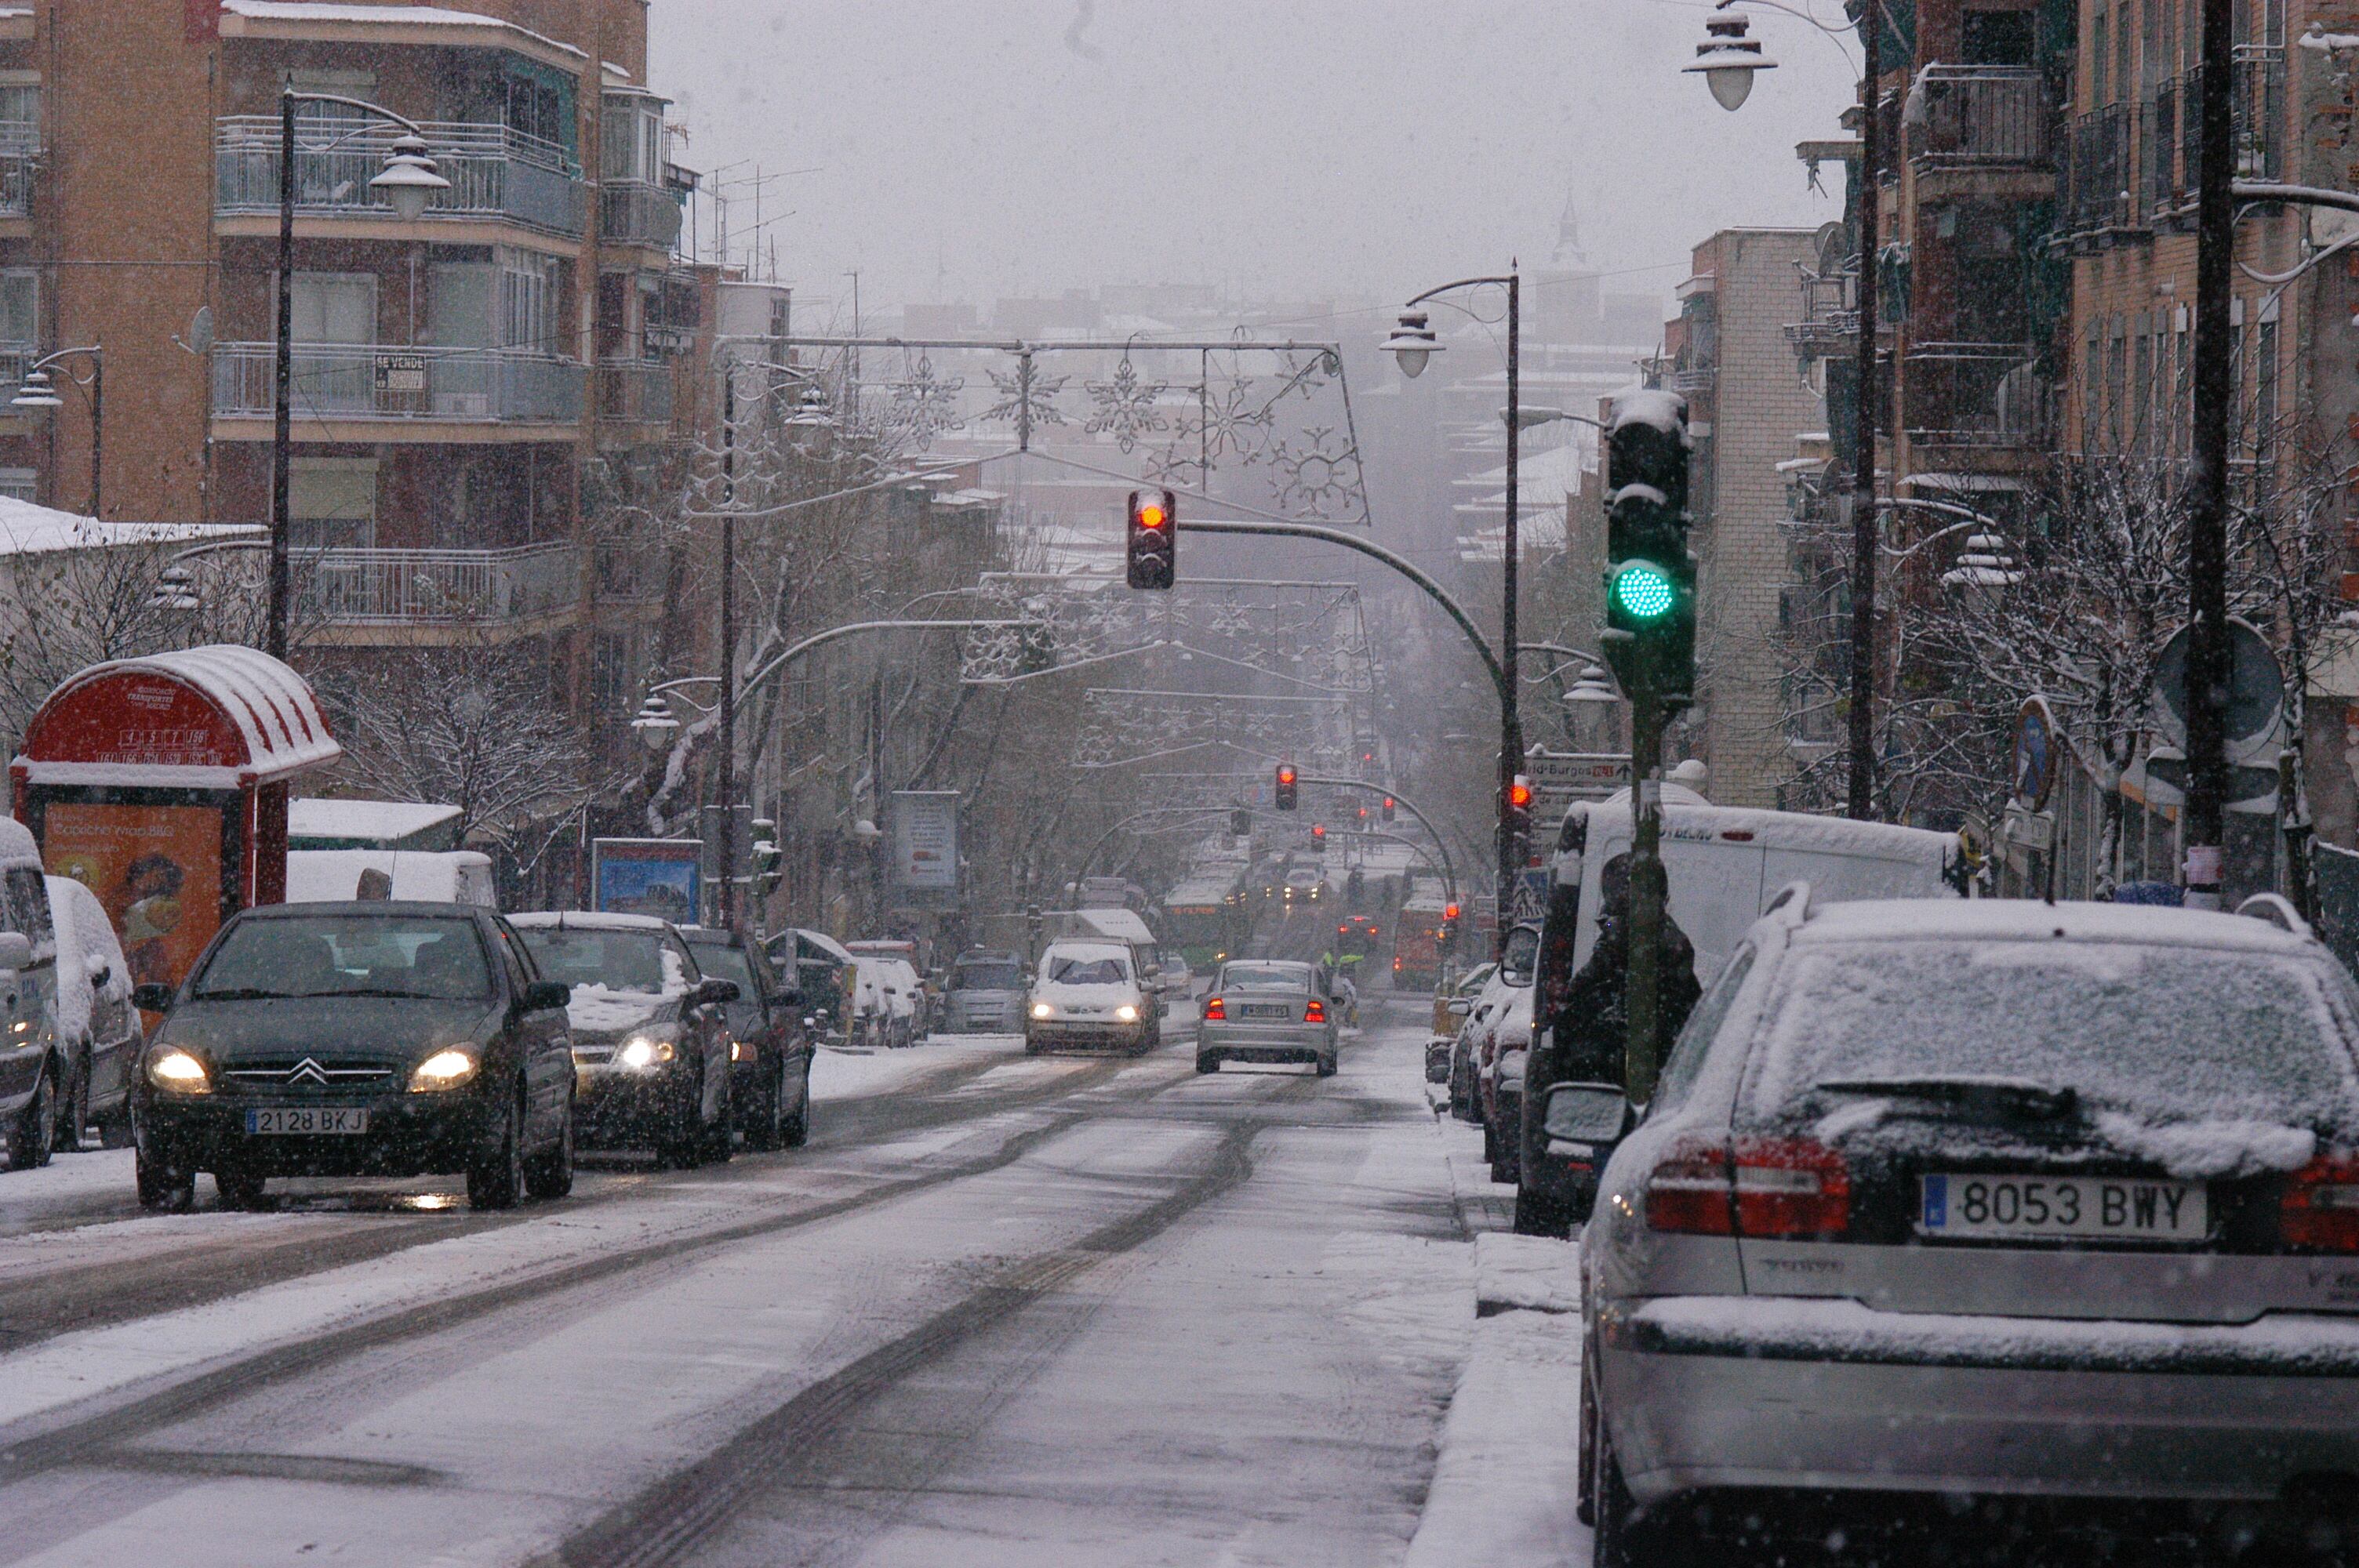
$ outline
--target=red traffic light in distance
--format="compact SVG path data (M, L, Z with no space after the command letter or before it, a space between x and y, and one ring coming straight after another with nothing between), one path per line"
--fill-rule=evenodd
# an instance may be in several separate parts
M1323 841L1326 835L1326 827L1322 824L1314 824L1311 828L1311 835L1314 840Z
M1454 903L1447 904L1444 912L1445 919L1454 921L1459 918L1461 911L1460 905Z
M1279 763L1276 770L1274 804L1277 810L1290 812L1296 810L1298 795L1298 772L1291 763Z
M1139 526L1152 531L1169 526L1169 515L1162 505L1154 501L1143 501L1139 507L1137 516Z
M1525 775L1516 775L1511 783L1508 798L1509 805L1517 810L1528 810L1532 803L1533 792L1528 778Z
M1125 542L1126 583L1133 589L1169 590L1176 579L1176 495L1169 490L1154 492L1130 492L1127 503Z

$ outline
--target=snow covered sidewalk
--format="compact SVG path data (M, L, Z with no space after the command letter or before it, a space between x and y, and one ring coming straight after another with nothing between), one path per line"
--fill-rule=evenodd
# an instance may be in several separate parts
M1582 1568L1591 1561L1590 1531L1575 1518L1581 1357L1577 1248L1552 1238L1517 1236L1500 1228L1501 1194L1512 1204L1512 1190L1491 1183L1479 1155L1479 1133L1445 1119L1440 1124L1463 1225L1473 1234L1475 1322L1471 1345L1449 1408L1426 1505L1406 1559L1408 1568Z

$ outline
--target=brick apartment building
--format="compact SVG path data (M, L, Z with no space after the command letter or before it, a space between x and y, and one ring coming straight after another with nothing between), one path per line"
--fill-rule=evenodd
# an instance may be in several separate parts
M639 582L590 550L590 514L663 483L705 391L691 373L714 280L683 266L677 252L690 177L669 163L665 100L647 90L646 0L472 0L467 9L288 0L38 0L0 15L0 379L59 346L104 345L103 514L157 522L263 522L269 516L281 85L377 103L421 124L446 190L406 224L369 188L397 129L334 104L302 109L296 165L295 400L290 517L306 657L348 658L386 643L525 643L545 653L556 692L584 698L598 631L636 647L658 611ZM92 410L61 373L52 414L0 417L0 492L88 510Z
M1694 450L1690 503L1697 520L1692 545L1700 563L1698 621L1698 707L1683 723L1683 743L1711 769L1711 798L1723 805L1768 807L1783 804L1781 789L1798 770L1787 730L1788 655L1779 643L1780 613L1790 582L1784 461L1793 456L1798 437L1825 428L1824 400L1799 373L1786 335L1796 278L1820 259L1819 241L1809 230L1730 229L1695 246L1690 276L1679 287L1680 312L1665 328L1663 358L1651 366L1652 379L1688 396Z

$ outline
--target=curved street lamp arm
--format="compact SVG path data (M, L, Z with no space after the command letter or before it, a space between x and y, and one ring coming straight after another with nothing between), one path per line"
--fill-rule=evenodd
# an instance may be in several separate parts
M421 125L403 115L371 102L335 94L294 90L291 86L282 90L281 103L332 103L354 109L400 125L423 139L425 134Z
M854 633L892 630L973 630L1019 627L1027 623L1019 620L888 620L851 623L819 632L779 651L739 682L739 699L782 671L787 665L810 650Z
M1388 797L1408 812L1427 831L1440 849L1444 862L1446 878L1454 890L1457 879L1441 834L1434 823L1413 804L1397 791L1383 785L1365 781L1302 774L1297 782L1333 788L1354 789Z
M1503 703L1512 708L1514 699L1497 655L1464 609L1430 576L1401 556L1356 535L1340 530L1301 524L1234 521L1193 521L1181 517L1175 524L1179 531L1310 538L1337 545L1379 560L1408 579L1441 607L1464 633L1479 655Z
M1514 280L1509 275L1473 276L1452 281L1430 289L1407 301L1404 308L1412 308L1440 295L1462 288L1489 285L1504 287L1510 286Z

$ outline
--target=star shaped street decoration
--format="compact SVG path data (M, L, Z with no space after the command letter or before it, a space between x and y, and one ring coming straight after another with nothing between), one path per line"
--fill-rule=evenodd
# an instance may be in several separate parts
M1167 430L1170 423L1156 406L1167 389L1167 383L1142 381L1126 354L1109 381L1085 381L1084 386L1097 410L1084 427L1085 434L1112 434L1120 451L1131 454L1143 436Z

